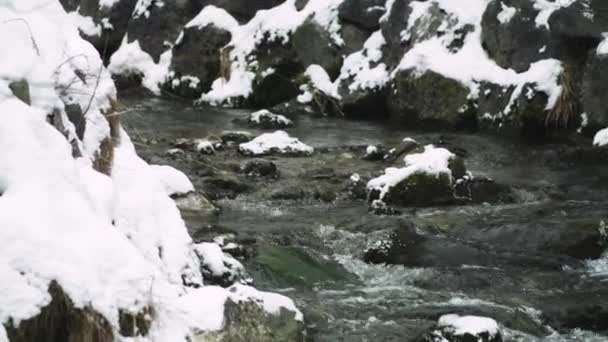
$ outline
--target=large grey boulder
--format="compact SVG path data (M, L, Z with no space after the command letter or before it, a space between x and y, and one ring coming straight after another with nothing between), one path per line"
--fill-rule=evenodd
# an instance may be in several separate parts
M209 91L214 80L221 76L221 60L222 48L230 42L231 37L231 33L212 24L202 27L198 27L194 26L185 28L182 33L181 38L173 48L173 56L170 67L170 74L164 87L169 91L181 97L193 99L199 98L202 93Z

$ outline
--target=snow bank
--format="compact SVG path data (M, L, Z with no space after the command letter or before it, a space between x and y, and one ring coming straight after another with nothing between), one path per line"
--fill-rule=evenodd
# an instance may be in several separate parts
M313 148L303 143L296 138L290 137L285 131L277 131L273 133L266 133L259 136L249 142L240 144L238 151L246 155L257 156L275 153L282 154L301 154L308 155L314 152Z
M384 175L370 180L367 185L368 190L375 190L379 191L379 199L382 200L393 186L397 185L412 175L420 173L436 176L443 174L447 174L451 176L451 171L448 166L451 159L456 156L445 148L437 148L432 145L426 145L423 153L409 154L404 159L406 166L402 168L387 168Z
M597 132L594 138L593 142L593 146L602 147L608 145L608 127Z
M490 318L474 316L461 316L454 314L442 315L438 322L438 326L453 329L453 335L460 336L467 334L475 336L484 333L488 333L489 337L494 337L500 332L496 321Z

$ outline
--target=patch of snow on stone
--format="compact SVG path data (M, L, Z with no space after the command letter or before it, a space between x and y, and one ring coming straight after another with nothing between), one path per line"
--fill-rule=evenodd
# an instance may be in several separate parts
M593 146L599 147L602 147L608 145L608 127L597 132L595 136L594 135Z
M375 89L384 87L390 79L386 64L380 62L382 55L382 48L386 43L381 31L375 31L368 39L365 43L363 49L350 55L345 59L338 79L336 83L346 80L353 79L349 84L349 91L353 92L357 90Z
M474 336L487 332L490 337L496 336L499 332L499 328L497 322L491 318L474 316L461 316L454 314L440 316L438 323L438 327L446 327L454 329L453 335L460 336L466 334L470 334Z
M549 27L548 21L551 15L557 10L561 8L570 6L578 0L535 0L534 7L535 9L539 10L535 22L537 27L544 27L548 29Z
M500 23L505 24L509 23L514 16L516 14L517 10L515 7L511 7L506 5L501 1L501 12L497 14L497 19L498 19Z
M245 143L239 145L239 151L244 154L249 155L262 155L274 153L287 154L311 154L315 151L313 148L303 143L296 138L291 137L285 132L280 130L273 133L266 133L259 136L249 142Z
M329 76L323 67L316 65L310 65L306 70L305 74L310 80L314 88L322 92L326 95L333 98L339 99L340 97L338 94L337 83L332 83Z
M608 33L603 33L603 36L604 38L600 43L597 48L596 53L598 56L607 55L608 53Z

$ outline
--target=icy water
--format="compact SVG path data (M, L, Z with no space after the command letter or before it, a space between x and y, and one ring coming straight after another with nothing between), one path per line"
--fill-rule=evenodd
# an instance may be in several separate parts
M318 150L313 156L301 158L269 157L280 170L280 179L252 180L238 173L238 166L248 159L228 149L211 156L197 156L179 159L166 157L165 152L176 138L201 138L218 135L224 130L245 130L257 135L264 131L249 128L241 121L249 111L196 108L172 101L127 94L121 101L131 109L123 120L142 156L152 162L171 164L185 171L202 193L218 180L230 180L229 190L240 188L233 195L220 196L213 202L222 210L218 217L189 215L186 220L194 240L205 240L221 233L232 232L252 250L243 261L259 288L280 292L294 299L305 314L309 341L410 341L433 324L440 315L448 313L473 314L492 317L501 324L505 341L608 341L608 255L589 261L563 253L559 242L576 237L578 227L592 225L600 227L600 221L608 219L608 163L581 158L571 145L533 145L481 135L417 132L378 123L303 116L292 117L297 124L287 132ZM403 208L399 216L378 216L368 212L367 203L341 196L343 185L352 173L374 175L382 171L386 164L361 160L361 150L368 144L393 146L407 136L424 144L440 142L462 154L469 170L476 175L485 175L516 188L517 202L504 205L475 205L429 208ZM370 265L361 260L366 248L383 238L404 220L411 221L427 233L497 253L501 261L469 258L462 264L459 249L418 251L422 255L436 261L425 267ZM283 190L291 196L275 196L276 190Z

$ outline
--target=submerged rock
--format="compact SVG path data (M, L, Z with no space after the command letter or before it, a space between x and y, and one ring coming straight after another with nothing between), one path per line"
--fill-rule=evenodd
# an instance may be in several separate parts
M240 168L240 171L248 176L253 177L258 177L279 178L279 173L277 167L275 163L269 160L261 159L253 159L255 160L250 160L243 163Z

